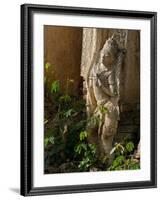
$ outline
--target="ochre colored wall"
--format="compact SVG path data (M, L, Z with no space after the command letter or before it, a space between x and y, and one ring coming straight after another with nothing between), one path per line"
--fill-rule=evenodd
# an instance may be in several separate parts
M66 85L67 79L71 79L75 81L74 82L69 84L69 87L70 93L78 94L81 80L80 73L81 56L82 44L82 28L70 27L65 27L51 26L45 25L44 28L44 66L47 61L51 65L48 70L48 71L45 70L46 81L47 89L50 93L51 83L55 80L60 80L61 89L64 91L66 90Z
M122 99L124 103L139 103L140 101L140 31L130 31L129 29L128 33L127 44L127 51L124 62L123 66L123 70L122 83L123 84L122 89L123 87L122 94Z

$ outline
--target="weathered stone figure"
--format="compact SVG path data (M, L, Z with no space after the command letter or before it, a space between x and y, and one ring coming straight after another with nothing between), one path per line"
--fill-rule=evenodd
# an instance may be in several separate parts
M100 156L109 156L110 151L112 147L112 142L115 135L117 131L118 122L119 118L119 108L118 104L119 98L120 71L124 50L120 49L114 37L110 37L105 43L101 51L100 52L98 62L94 64L89 72L88 80L87 78L86 82L87 94L86 98L87 104L87 111L88 117L98 119L98 123L88 123L87 130L90 134L89 138L89 142L92 143L98 144Z

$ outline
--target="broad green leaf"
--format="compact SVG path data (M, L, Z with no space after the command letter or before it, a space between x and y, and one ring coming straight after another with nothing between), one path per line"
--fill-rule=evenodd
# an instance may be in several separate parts
M51 93L55 93L59 91L60 89L60 84L58 80L55 81L54 80L51 86Z
M119 155L121 156L116 157L116 159L114 160L112 165L115 167L119 166L119 165L123 164L123 163L125 159L123 155Z
M71 97L70 96L66 94L66 95L61 96L59 99L60 101L64 101L66 103L71 101Z
M45 65L45 69L48 70L51 65L48 61Z
M134 149L134 143L132 142L128 142L126 145L126 149L129 153L133 151Z
M107 107L103 106L100 106L99 108L101 113L104 114L108 113L108 111Z
M86 131L82 131L80 134L80 141L83 141L86 137L87 139L88 133Z
M55 144L55 137L53 136L49 137L48 139L51 144Z
M65 117L70 117L74 111L73 109L70 109L64 113Z
M45 148L48 144L49 140L50 139L46 138L45 137L44 142Z

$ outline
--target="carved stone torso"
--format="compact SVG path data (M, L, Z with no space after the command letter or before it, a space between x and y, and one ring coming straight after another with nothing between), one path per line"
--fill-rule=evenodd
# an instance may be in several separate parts
M93 89L94 95L97 102L97 105L100 105L104 103L109 101L110 100L117 98L117 90L115 76L114 69L111 67L108 68L103 65L98 63L91 71L89 78L89 87L92 87Z

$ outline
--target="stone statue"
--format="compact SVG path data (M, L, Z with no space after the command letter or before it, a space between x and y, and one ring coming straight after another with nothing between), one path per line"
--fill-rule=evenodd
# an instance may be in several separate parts
M88 123L87 128L87 132L89 132L89 142L97 144L99 148L98 147L100 156L109 156L110 152L112 148L112 142L115 135L117 131L118 122L119 118L119 105L118 105L120 93L120 73L123 56L125 51L124 49L120 49L118 44L113 34L113 36L106 41L102 49L99 54L98 62L94 64L88 74L88 77L86 81L86 85L87 93L86 97L87 105L87 112L89 119L94 119L95 123Z

